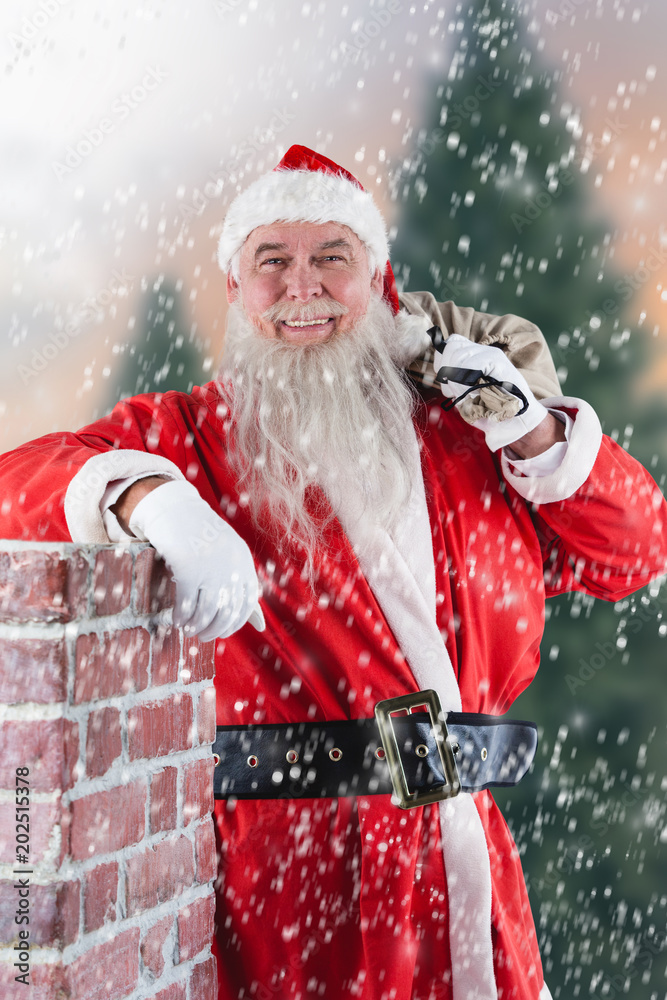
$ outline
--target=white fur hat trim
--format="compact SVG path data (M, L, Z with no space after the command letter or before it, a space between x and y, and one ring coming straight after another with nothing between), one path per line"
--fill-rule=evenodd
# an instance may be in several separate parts
M233 201L225 218L218 246L218 261L222 271L228 271L233 257L254 229L277 222L307 222L318 223L335 222L349 227L367 247L373 268L378 267L383 271L389 256L389 247L384 220L371 195L342 175L336 175L319 170L293 170L284 168L271 171L254 182Z

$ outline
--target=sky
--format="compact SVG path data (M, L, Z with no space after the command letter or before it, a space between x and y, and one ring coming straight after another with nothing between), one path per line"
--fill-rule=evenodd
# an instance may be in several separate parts
M0 298L0 450L4 451L43 433L82 426L105 411L117 352L136 334L141 294L163 275L178 282L192 326L206 343L212 372L224 332L225 283L215 260L216 238L233 194L276 163L293 142L314 147L352 170L374 194L391 227L397 208L388 196L388 174L405 155L421 122L432 71L446 74L462 3L391 0L343 3L234 0L119 2L115 0L3 0L0 17ZM616 224L616 256L631 276L652 251L657 266L640 285L636 301L638 317L658 338L667 336L667 242L665 189L667 108L662 52L667 26L667 4L618 0L527 0L518 4L535 44L550 63L563 69L562 101L577 118L576 135L591 151L589 170L601 208ZM667 380L667 373L658 366L653 378Z

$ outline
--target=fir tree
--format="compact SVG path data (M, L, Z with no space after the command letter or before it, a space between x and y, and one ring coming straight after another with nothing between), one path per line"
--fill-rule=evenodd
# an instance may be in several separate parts
M143 393L173 390L186 392L208 380L204 368L204 346L193 329L188 330L184 317L179 284L161 275L145 293L138 311L141 321L140 331L136 341L125 345L112 383L114 387L114 403L119 399Z
M560 72L545 65L515 3L494 0L463 3L447 80L432 79L432 101L407 157L392 176L393 195L401 205L392 258L400 288L431 290L440 299L496 314L516 313L539 325L548 340L566 394L585 398L597 409L605 429L656 471L657 453L664 444L665 402L633 395L633 380L650 363L651 338L625 320L634 282L614 266L612 224L601 216L588 167L623 130L623 122L609 119L601 136L582 137L579 116L560 94ZM621 975L626 954L620 944L634 941L654 965L651 983L658 983L665 964L650 925L664 927L667 902L660 890L659 823L652 830L648 817L662 808L649 771L664 775L665 733L662 708L655 702L656 670L664 661L663 609L667 611L667 597L654 589L613 605L572 594L550 601L539 675L509 714L537 720L543 731L536 770L517 788L495 794L510 822L524 860L548 981L554 997L613 995L613 976ZM627 995L638 1000L648 995L642 969L626 966Z
M431 289L437 297L496 314L514 313L528 318L543 330L551 349L565 393L586 397L601 415L607 432L624 437L628 426L639 432L639 457L649 465L660 445L656 427L663 433L665 405L655 400L644 415L631 397L634 376L646 367L650 346L646 332L630 328L624 318L635 281L615 268L612 254L613 225L600 215L590 176L596 161L626 127L621 120L608 118L601 135L582 139L579 115L559 92L561 72L544 65L515 5L503 0L478 0L468 6L446 81L432 80L433 99L424 125L414 137L415 147L392 176L392 195L402 203L397 236L392 253L399 287ZM663 424L651 417L657 405Z

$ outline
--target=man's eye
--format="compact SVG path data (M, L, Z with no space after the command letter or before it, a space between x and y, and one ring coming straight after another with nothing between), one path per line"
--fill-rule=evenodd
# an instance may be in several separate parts
M270 264L279 263L283 262L281 258L271 258L263 261L262 262L263 265Z

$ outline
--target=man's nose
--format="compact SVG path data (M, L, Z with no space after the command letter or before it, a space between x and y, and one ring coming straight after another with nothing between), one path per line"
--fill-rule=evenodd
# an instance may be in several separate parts
M287 297L299 301L307 301L322 294L322 284L316 267L312 264L295 262L288 269L285 277Z

